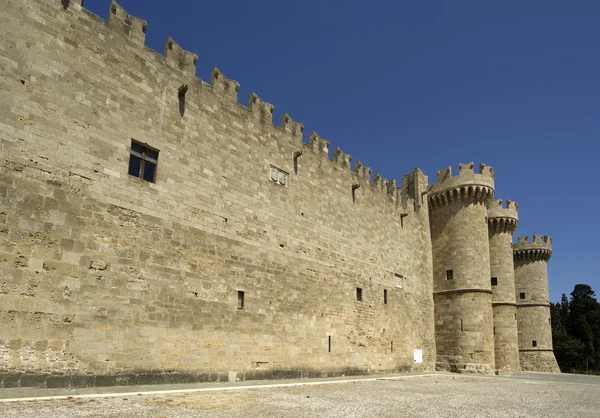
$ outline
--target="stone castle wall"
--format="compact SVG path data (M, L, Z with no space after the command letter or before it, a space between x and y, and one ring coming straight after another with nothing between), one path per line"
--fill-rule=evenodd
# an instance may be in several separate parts
M302 126L285 116L281 128L271 124L272 106L253 95L247 108L237 102L237 83L214 70L210 85L194 77L197 57L168 40L164 56L143 46L146 23L130 16L113 2L108 23L80 7L77 1L7 0L0 3L0 319L0 366L5 387L30 384L91 385L305 376L408 370L432 370L435 365L431 246L428 207L420 201L428 181L418 169L404 178L400 188L376 175L371 183L369 169L359 164L351 171L350 157L337 149L332 160L328 154L328 142L312 133L310 145L301 141ZM159 150L156 183L143 181L127 173L132 139ZM271 167L288 174L285 185L270 180ZM413 349L423 349L424 364L413 363ZM238 292L244 292L243 309L238 309ZM362 301L357 300L357 288L362 288Z
M6 0L0 3L0 330L0 387L115 385L343 375L398 371L443 370L479 372L531 370L559 371L552 351L546 264L551 253L550 239L537 236L511 244L517 220L517 204L494 201L494 173L490 166L461 163L458 175L445 168L432 185L418 168L400 180L386 180L349 156L312 131L304 143L304 126L285 114L279 127L272 123L273 106L252 93L247 106L238 103L239 84L214 68L208 83L195 77L198 56L181 48L169 37L163 56L144 46L148 22L130 15L113 1L107 22L84 9L81 0ZM147 181L128 174L133 142L158 152L157 174ZM423 351L423 363L415 363L414 350Z

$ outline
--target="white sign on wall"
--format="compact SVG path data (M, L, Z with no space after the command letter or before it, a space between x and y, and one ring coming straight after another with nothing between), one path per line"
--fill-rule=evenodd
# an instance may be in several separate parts
M423 363L423 355L422 350L413 350L414 356L414 363L419 363L417 364Z

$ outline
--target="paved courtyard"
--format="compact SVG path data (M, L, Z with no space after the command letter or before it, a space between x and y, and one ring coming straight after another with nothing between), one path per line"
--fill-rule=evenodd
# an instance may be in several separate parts
M600 376L551 375L540 373L525 373L520 375L483 377L447 374L372 377L359 379L306 381L298 382L246 382L246 387L234 384L188 387L174 385L148 388L152 390L187 390L187 392L152 393L144 392L147 388L107 388L73 392L72 398L0 401L0 415L4 418L43 417L142 417L146 418L173 417L446 417L600 417ZM0 398L55 395L69 396L68 389L61 392L30 389L0 389ZM115 395L115 391L129 391Z

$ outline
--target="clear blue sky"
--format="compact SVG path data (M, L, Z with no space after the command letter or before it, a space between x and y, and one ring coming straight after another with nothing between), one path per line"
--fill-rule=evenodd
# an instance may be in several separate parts
M520 224L516 235L548 234L553 240L554 253L549 265L551 301L559 301L561 293L570 293L576 283L588 283L600 295L600 220L600 189L598 180L600 151L600 0L413 0L380 1L330 0L122 0L120 4L131 14L148 20L147 45L162 53L168 36L172 36L182 47L199 55L197 75L208 82L214 66L241 83L240 101L246 105L250 92L275 105L274 121L278 124L284 112L305 124L305 136L313 130L360 161L388 179L397 178L418 166L435 182L436 170L452 165L455 171L459 162L484 162L496 168L496 198L516 200L520 206ZM85 7L106 19L110 0L85 0Z

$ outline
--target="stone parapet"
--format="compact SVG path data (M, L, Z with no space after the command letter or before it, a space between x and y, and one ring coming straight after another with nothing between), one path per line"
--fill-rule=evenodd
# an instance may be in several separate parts
M460 202L467 203L482 204L486 206L492 201L494 194L494 173L492 167L482 163L479 167L479 173L474 173L474 163L469 163L465 164L459 164L459 176L452 176L452 172L451 167L437 171L437 182L430 185L428 189L428 199L430 207L433 209Z
M503 205L503 200L499 199L492 202L492 203L488 208L488 225L491 233L500 233L504 232L512 234L514 233L518 226L518 205L514 202L510 200L506 200L506 205Z
M528 259L533 260L540 260L547 261L551 258L552 252L552 242L549 236L533 235L533 240L529 242L528 236L522 236L518 237L518 243L513 245L513 250L515 259L526 260Z

